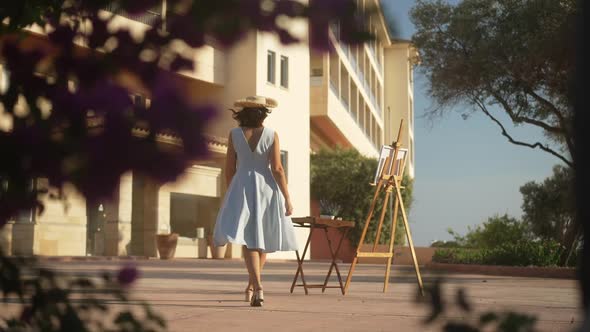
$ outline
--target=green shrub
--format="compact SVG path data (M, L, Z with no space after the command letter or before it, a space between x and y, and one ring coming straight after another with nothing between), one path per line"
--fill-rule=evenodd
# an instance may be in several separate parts
M527 223L522 222L505 214L506 215L495 215L482 224L474 227L468 227L468 231L466 235L462 236L450 229L447 231L454 237L454 241L459 247L476 248L495 248L507 243L517 243L525 241L530 241L534 238Z
M433 261L441 263L468 264L494 265L515 266L557 266L559 263L559 259L564 249L556 241L536 241L531 240L512 243L504 243L498 246L491 248L472 249L468 248L444 248L436 250L433 256ZM575 257L572 261L576 261Z
M356 222L355 228L349 232L349 238L354 246L358 245L368 211L376 188L368 184L373 181L374 174L377 167L377 159L364 157L358 151L351 149L337 149L333 151L321 151L311 156L311 192L312 198L337 204L340 208L338 217ZM379 217L385 194L381 194L377 202L373 218L367 234L367 242L374 241ZM412 200L412 180L405 176L401 184L406 187L402 192L405 208L408 216ZM388 209L383 225L381 237L379 243L386 243L391 233L391 209ZM395 244L403 244L405 240L405 232L400 212L397 225L395 240ZM393 193L391 199L395 197Z

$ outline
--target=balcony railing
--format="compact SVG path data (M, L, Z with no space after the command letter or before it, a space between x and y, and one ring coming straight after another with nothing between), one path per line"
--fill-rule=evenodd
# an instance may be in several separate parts
M338 89L334 84L331 79L330 81L329 79L329 83L331 91L339 98L340 95Z
M361 124L360 122L352 111L351 106L347 101L340 97L338 92L331 80L329 84L331 92L337 97L340 102L342 106L347 112L351 119L354 121L365 137L371 144L375 149L379 149L378 143L375 143L367 131L364 124Z
M383 75L383 67L381 61L381 60L377 55L376 49L375 49L374 45L370 44L369 44L368 48L370 52L369 52L372 56L379 70L379 73Z
M355 73L360 79L362 85L366 93L369 97L368 103L369 101L377 112L377 116L382 120L382 111L379 103L377 103L376 99L371 89L367 80L362 72L359 64L355 61L349 46L341 43L339 43L339 46L346 58L350 63L352 68ZM331 30L336 39L339 40L339 29L338 24L332 24L330 27ZM373 52L374 60L376 57Z
M116 3L112 2L103 7L104 10L111 12L118 15L150 26L154 26L162 17L162 3L148 10L144 13L140 15L134 15L130 14L119 8L119 7Z

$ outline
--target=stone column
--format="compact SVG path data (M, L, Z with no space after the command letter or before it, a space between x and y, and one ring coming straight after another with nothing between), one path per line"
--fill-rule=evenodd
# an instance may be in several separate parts
M106 256L123 256L130 255L132 203L133 187L133 181L134 175L130 172L122 175L120 181L118 190L114 194L112 200L104 204L104 209L106 216L106 222L104 228L104 252Z
M44 208L43 212L37 210L31 221L25 220L17 220L13 226L12 248L15 253L29 250L31 240L33 245L33 254L37 255L60 256L86 256L86 226L87 222L85 198L71 185L64 185L63 190L65 201L54 199L47 194L40 194L39 199L43 202ZM56 189L50 187L47 179L37 179L37 185L39 189L47 189L51 192Z

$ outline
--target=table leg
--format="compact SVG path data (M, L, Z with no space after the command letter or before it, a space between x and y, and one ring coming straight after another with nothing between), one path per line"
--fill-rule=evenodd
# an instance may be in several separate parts
M339 269L336 261L338 256L339 251L340 251L343 240L350 229L346 229L341 236L335 251L332 249L332 245L330 240L328 236L328 232L325 228L325 232L328 243L329 249L332 257L332 261L327 275L322 288L322 292L324 292L328 282L329 278L331 274L333 268L336 272L342 294L344 295L344 287Z
M327 240L328 246L332 259L331 263L322 288L322 293L324 293L328 282L331 275L332 270L334 265L334 254L332 249L332 245L329 237L328 230L327 228L324 228L325 234Z
M345 293L345 291L340 272L338 267L335 261L341 248L344 239L347 235L350 229L348 227L343 233L340 239L337 247L335 252L334 253L334 265L337 275L340 287L343 296Z
M301 278L302 282L305 292L306 295L308 295L308 290L304 275L303 269L302 264L303 266L303 261L309 247L314 227L310 227L310 232L305 246L302 254L300 257L298 251L296 251L296 253L298 264L298 268L293 281L291 288L291 293L292 293L296 284L299 274L301 274Z
M298 250L296 250L296 257L298 265L295 276L290 289L290 293L293 293L295 287L298 279L299 274L302 269L302 265Z

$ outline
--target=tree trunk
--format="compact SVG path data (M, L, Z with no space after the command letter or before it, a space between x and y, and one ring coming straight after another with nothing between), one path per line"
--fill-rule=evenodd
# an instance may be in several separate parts
M582 227L584 239L583 245L582 256L580 260L579 279L583 294L582 299L586 314L590 309L590 247L588 241L590 237L590 204L587 204L584 198L589 196L590 184L590 178L588 173L590 167L584 155L588 148L587 143L588 126L590 123L590 119L588 110L586 84L588 68L588 60L590 56L587 49L584 45L586 41L584 35L584 17L588 11L587 2L580 0L577 3L580 9L577 19L576 50L576 69L574 73L574 132L574 137L575 147L573 156L574 162L575 177L576 216L578 224Z
M568 261L574 250L576 250L577 242L576 240L579 238L582 228L580 222L574 219L569 228L563 238L563 242L562 243L565 249L561 254L559 261L559 266L566 266Z

